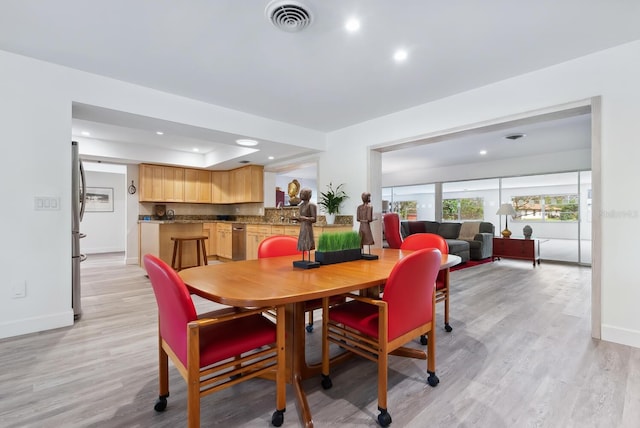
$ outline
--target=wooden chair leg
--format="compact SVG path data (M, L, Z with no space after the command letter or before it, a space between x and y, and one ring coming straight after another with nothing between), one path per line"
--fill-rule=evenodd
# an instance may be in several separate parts
M158 333L158 363L159 361L158 370L159 396L154 406L154 409L159 412L164 411L167 405L167 398L169 395L169 387L168 364L168 356L162 345L162 337Z
M314 319L313 312L315 311L311 310L309 311L308 312L308 324L306 328L307 332L311 333L313 330Z
M178 243L177 267L176 270L178 271L182 270L182 256L183 248L182 241L180 240L176 242Z
M272 416L272 424L275 426L282 426L284 416L283 414L286 409L286 363L285 340L286 331L285 322L285 306L279 306L276 310L276 335L277 357L276 386L276 410Z
M321 373L322 379L321 384L324 390L332 387L332 383L330 377L330 368L329 349L330 347L328 339L329 331L329 297L322 298L322 369Z
M444 304L445 308L444 313L444 318L445 330L451 333L452 329L449 323L449 316L450 294L450 269L447 268L444 272L444 287L443 291L444 297Z
M175 270L176 268L176 259L178 247L178 242L177 239L174 243L172 259L171 267Z
M200 401L201 397L200 390L200 358L199 331L198 327L188 328L187 361L187 424L188 428L200 428Z
M433 308L432 313L434 316L431 322L431 325L427 335L428 340L427 357L427 371L429 375L428 380L429 385L433 387L437 386L439 380L435 373L436 367L436 339L435 306L436 302L435 295L435 289L432 301Z
M168 365L168 356L160 344L159 351L159 395L165 397L169 395L169 388Z
M200 243L203 255L203 263L204 265L208 265L208 257L206 251L205 243L204 240L200 240Z

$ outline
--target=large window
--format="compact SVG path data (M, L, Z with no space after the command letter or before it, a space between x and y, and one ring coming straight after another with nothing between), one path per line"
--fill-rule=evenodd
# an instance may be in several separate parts
M443 199L442 212L443 210L442 217L444 221L459 221L480 220L484 220L484 203L483 198L460 198L458 199Z
M538 195L512 196L511 200L517 213L516 219L522 221L537 222L541 221L554 222L574 222L579 220L579 199L577 194L554 195Z

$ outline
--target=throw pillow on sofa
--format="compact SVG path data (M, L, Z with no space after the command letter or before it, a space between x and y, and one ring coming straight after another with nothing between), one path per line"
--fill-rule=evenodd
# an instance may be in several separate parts
M480 223L478 220L473 222L464 222L461 227L458 239L463 240L474 240L475 235L479 233Z

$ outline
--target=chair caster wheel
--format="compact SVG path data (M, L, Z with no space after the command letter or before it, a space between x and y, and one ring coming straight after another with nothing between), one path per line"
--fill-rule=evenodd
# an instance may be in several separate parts
M421 335L420 337L420 341L421 345L427 345L428 343L427 337L425 335Z
M326 390L331 388L332 386L332 382L329 376L327 375L322 374L322 379L321 384L324 390L325 389Z
M305 328L308 333L312 333L314 328L312 324L308 324Z
M157 400L154 406L154 410L158 412L161 412L165 410L167 406L167 400L166 396L160 396Z
M447 323L446 325L445 323L445 328L446 332L451 332L453 330L451 326Z
M429 372L428 383L430 386L434 387L438 385L440 381L439 380L439 379L434 372Z
M382 427L386 427L390 425L392 421L392 419L389 413L385 410L380 410L380 414L378 416L378 422Z
M281 410L277 410L273 413L271 422L273 426L279 427L283 424L284 416L284 410L280 411Z

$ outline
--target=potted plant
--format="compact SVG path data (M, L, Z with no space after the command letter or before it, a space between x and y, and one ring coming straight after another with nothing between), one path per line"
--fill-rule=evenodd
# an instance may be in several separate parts
M354 231L348 231L349 232L325 233L321 234L318 239L318 246L315 252L315 261L323 264L330 264L361 259L361 239L359 233Z
M348 199L348 196L342 189L345 183L338 185L334 190L331 181L327 187L329 189L325 192L320 192L320 197L318 203L326 214L328 224L333 224L336 214L339 214L340 205L344 200Z

